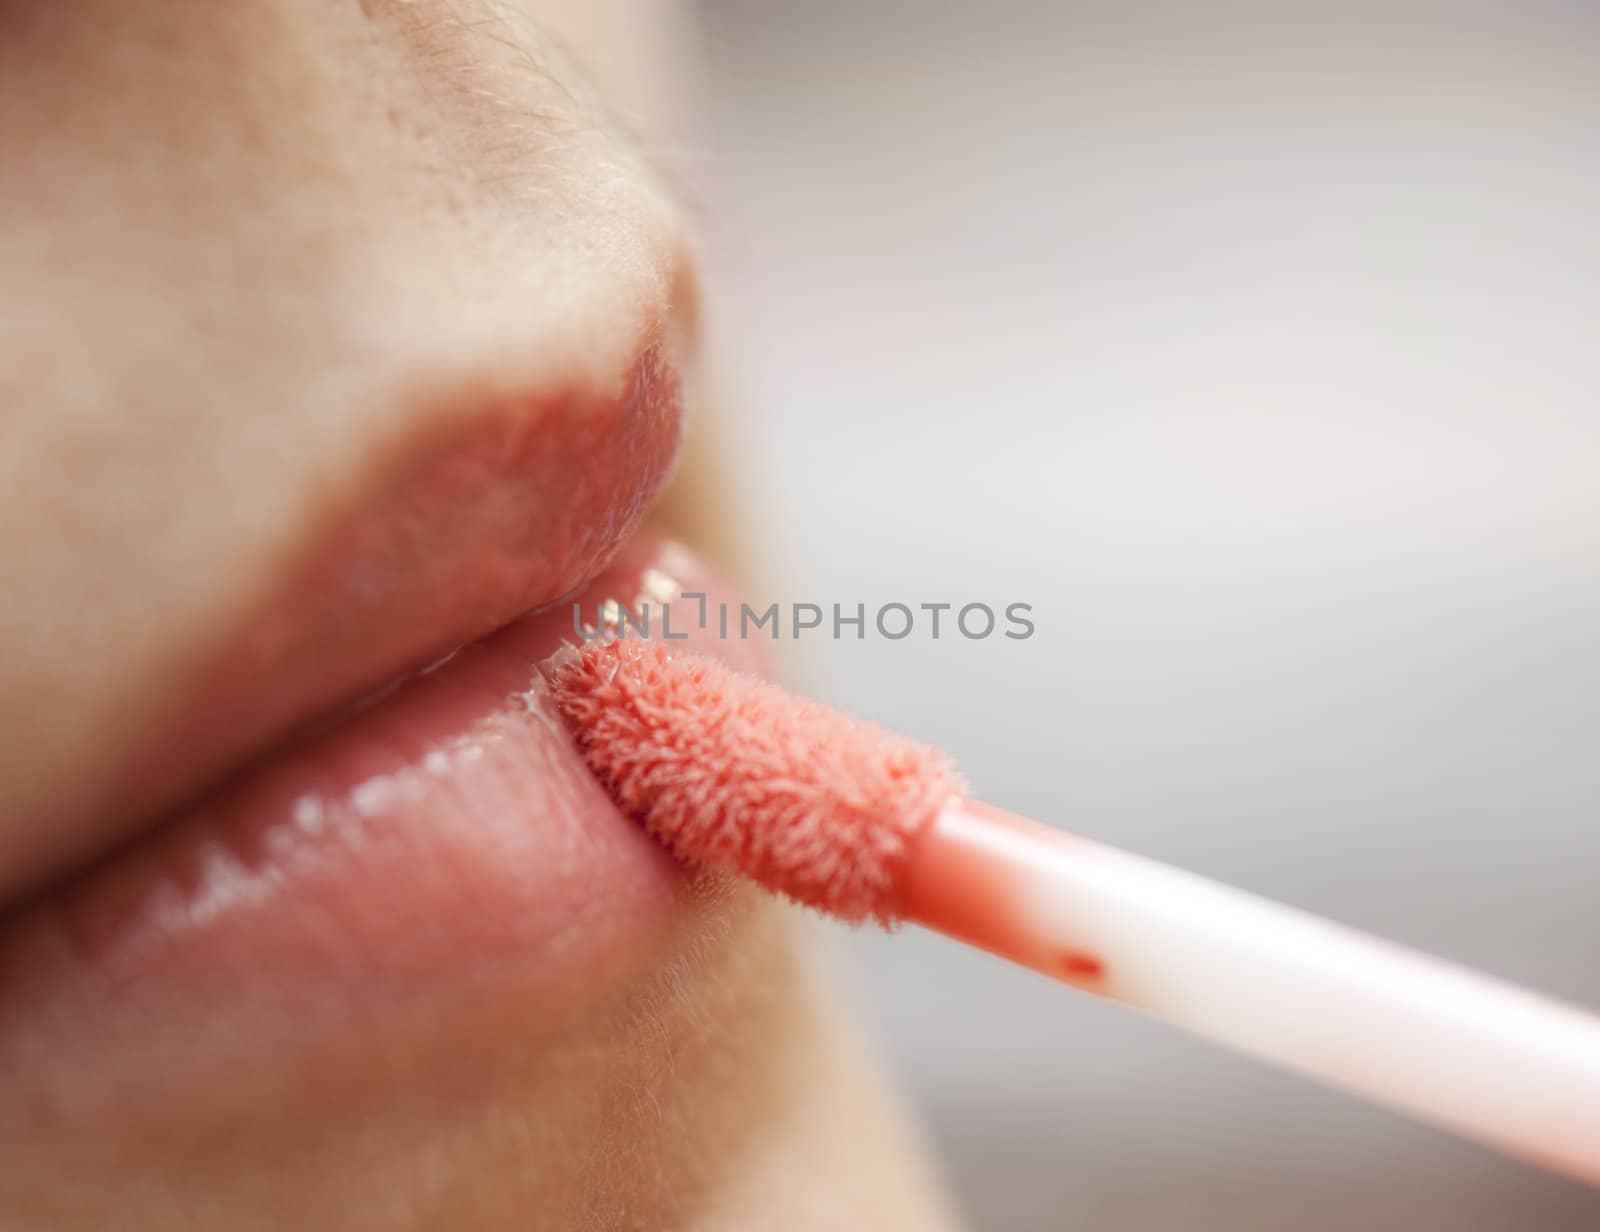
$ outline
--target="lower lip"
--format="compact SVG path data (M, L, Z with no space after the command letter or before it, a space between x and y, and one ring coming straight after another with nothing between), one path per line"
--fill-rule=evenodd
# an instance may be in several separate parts
M564 605L506 628L394 689L329 730L304 738L192 806L141 845L33 905L6 933L0 966L28 971L29 1000L61 996L80 1022L97 1003L181 995L215 1005L293 998L302 1025L324 1014L386 1016L459 991L462 982L540 984L557 1000L608 985L603 971L648 961L651 940L692 909L696 893L680 868L615 808L590 774L539 690L537 666L573 636L573 608ZM727 594L685 551L639 538L583 593L581 610L592 620L598 601L701 591L713 606ZM755 644L719 638L690 624L685 644L739 667L760 668Z

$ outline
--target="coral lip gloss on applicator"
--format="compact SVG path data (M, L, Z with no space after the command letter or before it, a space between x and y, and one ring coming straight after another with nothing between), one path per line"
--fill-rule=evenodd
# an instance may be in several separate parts
M557 658L548 675L552 694L592 769L622 808L686 861L734 870L779 893L848 921L915 922L1099 995L1127 1003L1244 1052L1332 1083L1545 1167L1600 1186L1600 1017L1298 911L966 799L965 786L941 753L659 643L620 639L591 643Z

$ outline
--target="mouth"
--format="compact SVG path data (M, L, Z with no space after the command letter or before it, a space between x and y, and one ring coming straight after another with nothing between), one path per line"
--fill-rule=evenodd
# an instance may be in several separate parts
M100 807L60 813L81 861L86 838L148 815L153 824L0 910L0 1079L15 1078L20 1123L0 1112L0 1134L112 1115L130 1097L160 1101L228 1072L227 1108L269 1104L285 1063L315 1066L348 1049L393 1048L438 1024L493 1020L498 1005L517 1001L519 1030L558 1030L582 1004L617 995L715 922L730 892L710 880L691 878L609 801L542 693L541 664L575 637L574 606L592 621L601 601L657 605L683 591L730 602L727 587L687 550L636 528L677 453L682 405L680 368L693 354L683 281L624 359L591 357L566 387L513 364L410 396L389 439L364 446L362 465L319 496L290 491L300 527L267 565L252 557L248 598L200 658L162 681L177 703L156 705L128 739L128 768L92 790L62 784ZM758 646L690 627L687 645L746 669L760 670ZM257 1072L241 1049L280 1058Z
M524 1042L590 1018L584 1011L651 980L720 923L735 897L724 884L689 876L607 798L542 693L541 663L575 637L574 606L592 617L602 600L657 605L683 591L735 603L724 584L687 550L636 528L668 472L679 444L684 366L693 361L693 278L675 247L632 310L577 323L532 355L483 345L457 367L418 358L431 383L388 367L361 396L379 409L327 409L325 430L352 433L351 464L322 477L301 466L276 496L282 515L263 549L252 544L225 606L205 612L205 639L171 633L163 642L199 649L181 661L152 660L146 687L129 693L143 713L121 715L110 772L87 783L57 775L53 861L32 860L51 880L0 883L0 1085L19 1096L0 1103L0 1138L121 1122L132 1100L156 1110L182 1099L191 1127L316 1097L315 1073L363 1075L373 1091L406 1090L409 1075L449 1073L444 1056L512 1031ZM760 670L758 646L690 627L687 644L744 669ZM406 1050L426 1047L429 1061L407 1066Z

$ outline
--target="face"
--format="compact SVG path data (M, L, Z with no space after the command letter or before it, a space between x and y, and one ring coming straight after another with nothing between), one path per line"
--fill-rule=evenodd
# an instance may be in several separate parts
M433 0L223 5L200 0L21 0L0 6L0 269L0 535L7 563L0 690L0 1192L8 1221L50 1228L482 1228L941 1227L944 1220L899 1121L839 1020L793 914L733 885L681 871L620 815L588 775L539 691L537 665L572 634L572 601L728 590L695 556L639 524L673 461L698 359L696 268L681 209L649 150L682 138L663 6ZM752 645L707 632L698 648L755 671Z

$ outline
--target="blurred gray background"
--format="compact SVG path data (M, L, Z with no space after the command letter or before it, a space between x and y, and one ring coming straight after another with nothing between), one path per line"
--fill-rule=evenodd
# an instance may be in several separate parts
M944 745L990 800L1572 998L1600 1003L1600 13L1594 5L1183 6L724 2L704 8L720 186L713 246L725 277L741 502L766 601L1032 603L1039 632L1030 640L802 641L798 675L815 694ZM904 1084L971 1224L980 1229L1597 1229L1600 1196L1263 1068L933 937L840 932L837 939L877 1044Z

